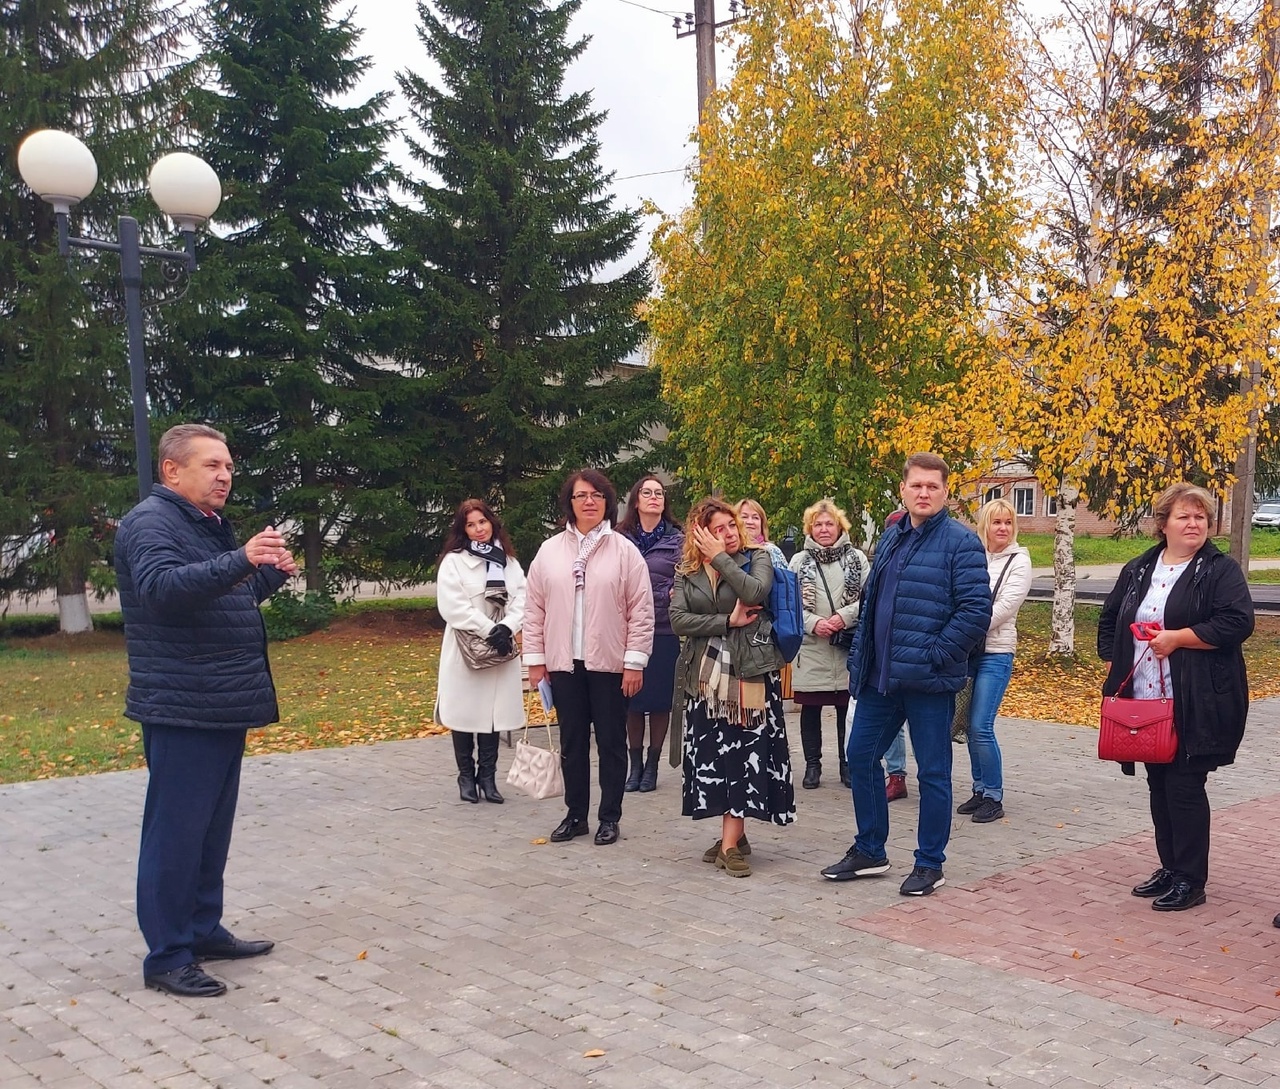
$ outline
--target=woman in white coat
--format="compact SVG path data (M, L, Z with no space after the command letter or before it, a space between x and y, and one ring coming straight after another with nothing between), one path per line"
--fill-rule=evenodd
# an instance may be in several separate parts
M500 805L504 800L495 783L499 731L523 728L525 716L519 655L497 665L477 670L467 664L458 645L457 630L478 634L501 653L509 653L523 624L526 600L525 578L500 519L484 501L469 498L460 505L448 533L437 573L437 607L447 626L442 643L434 720L452 731L461 800L477 804L481 796Z
M974 823L990 823L1004 817L1003 800L1004 791L1002 757L995 734L995 719L1011 678L1017 641L1016 615L1028 595L1032 580L1032 566L1028 550L1017 544L1017 515L1011 502L999 497L988 502L980 509L976 529L986 549L993 602L992 617L984 646L969 659L969 673L973 682L968 739L973 785L971 798L957 807L957 813L970 816Z

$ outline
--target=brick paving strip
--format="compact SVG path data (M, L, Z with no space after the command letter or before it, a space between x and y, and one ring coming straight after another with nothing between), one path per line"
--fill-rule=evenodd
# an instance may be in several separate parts
M1280 905L1273 859L1280 861L1280 794L1215 812L1208 905L1183 913L1158 913L1128 890L1156 864L1153 837L1147 832L986 878L966 888L951 886L933 902L905 903L845 924L894 940L1075 989L1137 1009L1243 1035L1280 1017L1280 932L1270 922Z
M984 827L956 818L943 891L921 903L896 895L914 844L915 796L892 806L891 873L878 881L831 885L816 870L842 855L853 834L849 798L834 781L834 731L827 726L827 777L821 790L799 792L800 822L786 830L752 826L754 876L734 881L699 860L717 830L679 818L679 780L664 764L656 793L626 798L619 845L535 845L560 819L560 804L510 796L504 807L458 802L447 737L247 760L228 876L227 923L238 933L278 940L271 957L209 966L231 986L225 999L183 1001L142 989L132 889L145 773L128 772L0 787L0 1089L542 1089L759 1089L796 1086L1193 1087L1280 1089L1280 1023L1269 989L1277 958L1270 934L1277 861L1280 700L1256 707L1239 765L1210 779L1217 823L1209 907L1161 919L1126 891L1152 868L1144 785L1095 760L1091 731L1002 719L1009 818ZM1194 971L1228 992L1213 1005L1177 997ZM956 796L968 793L962 750L956 749ZM1189 964L1180 980L1164 962Z

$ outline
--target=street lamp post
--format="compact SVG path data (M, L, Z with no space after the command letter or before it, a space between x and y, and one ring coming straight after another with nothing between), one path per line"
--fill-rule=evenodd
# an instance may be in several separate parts
M72 248L119 252L126 307L126 322L139 498L145 499L153 485L141 292L143 256L178 263L193 272L196 268L195 231L213 215L221 200L220 181L211 167L196 156L181 152L170 153L155 162L148 179L151 193L158 207L174 221L186 242L183 251L141 246L138 220L129 216L118 217L118 242L69 235L69 210L90 194L97 182L97 165L90 150L76 137L56 130L40 130L25 137L18 151L18 168L23 179L34 192L53 207L57 222L59 253L68 257Z

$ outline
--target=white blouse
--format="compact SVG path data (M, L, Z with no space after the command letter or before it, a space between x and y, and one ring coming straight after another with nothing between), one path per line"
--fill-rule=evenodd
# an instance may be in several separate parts
M1173 681L1167 660L1158 661L1153 653L1147 653L1150 643L1134 640L1134 662L1136 667L1133 679L1133 697L1139 699L1157 699L1162 695L1173 696ZM1139 622L1156 622L1163 625L1166 605L1174 586L1190 564L1193 557L1181 563L1172 565L1157 560L1148 591L1137 609L1135 620ZM1163 694L1161 686L1161 671L1164 678Z

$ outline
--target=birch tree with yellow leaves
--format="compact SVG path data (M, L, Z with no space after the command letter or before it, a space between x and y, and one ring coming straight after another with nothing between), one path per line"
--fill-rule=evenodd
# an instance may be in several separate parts
M987 319L990 289L1013 271L1017 220L1012 167L1018 100L1015 44L1004 0L760 0L739 26L735 73L700 128L701 161L692 208L662 226L654 239L662 290L649 314L654 349L690 486L758 496L772 515L794 521L816 496L832 495L881 517L896 500L895 482L903 450L896 421L872 426L883 405L914 406L927 388L951 381L994 351L994 331Z
M942 434L963 445L977 471L1001 458L1022 457L1058 502L1052 654L1074 650L1074 523L1077 502L1122 522L1134 522L1160 490L1176 479L1191 479L1225 495L1251 415L1276 387L1277 311L1268 227L1256 215L1280 180L1262 85L1274 4L1248 9L1206 0L1097 0L1064 6L1065 16L1040 30L1027 44L1026 93L1031 174L1038 211L1029 261L998 316L1001 351L985 356L958 381L941 383L926 394L924 412L896 417L915 440ZM1240 374L1258 373L1262 380L1242 391Z

